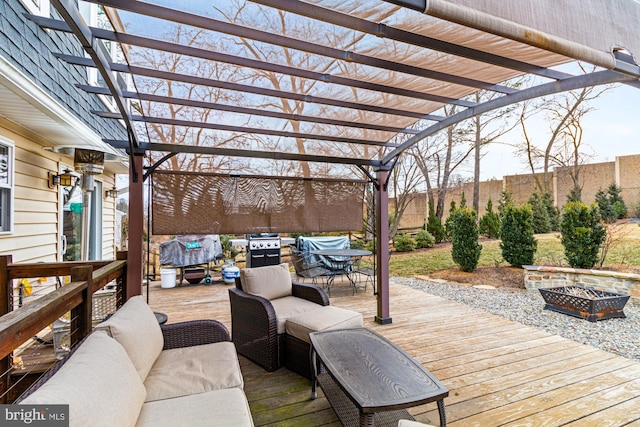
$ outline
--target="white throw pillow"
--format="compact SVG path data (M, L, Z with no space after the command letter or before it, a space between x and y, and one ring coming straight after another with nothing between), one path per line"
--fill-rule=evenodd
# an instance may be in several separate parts
M130 299L112 316L106 321L96 326L96 329L105 331L123 346L140 376L141 380L145 380L151 368L162 351L164 344L162 332L154 313L141 296L135 296Z
M250 294L263 297L270 300L292 295L292 287L291 274L287 263L283 263L278 265L252 268L244 268L240 270L240 275L243 291Z
M146 397L146 390L136 370L122 346L103 332L99 331L91 334L71 356L67 362L43 385L21 402L21 404L39 405L56 404L68 404L70 413L70 427L103 426L134 426Z

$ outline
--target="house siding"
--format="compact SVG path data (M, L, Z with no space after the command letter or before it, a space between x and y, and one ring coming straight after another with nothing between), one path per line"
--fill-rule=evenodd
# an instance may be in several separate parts
M12 233L0 235L0 255L13 255L13 262L50 262L57 261L59 248L58 229L61 224L59 215L60 205L58 189L50 189L48 185L49 172L57 173L61 164L72 164L72 159L43 150L43 144L33 141L39 139L25 130L17 129L9 123L0 121L0 135L14 142L15 148L14 222L14 228ZM103 199L102 259L115 259L114 243L115 229L115 201L111 199ZM102 182L105 189L112 188L115 182L115 175L107 173L95 177Z
M119 122L100 118L90 112L94 110L106 110L105 106L99 98L78 89L75 84L87 84L87 73L84 68L70 65L56 57L56 53L85 56L81 46L72 34L44 30L23 15L28 11L19 0L0 0L0 56L42 89L66 110L83 122L101 138L126 139L126 132ZM15 143L15 159L13 217L13 232L0 235L0 255L12 254L14 262L58 261L61 201L58 188L50 189L48 185L49 172L57 174L62 165L73 165L71 158L43 150L43 146L50 146L51 142L46 140L46 135L37 135L30 130L0 118L0 134ZM105 199L102 193L103 210L102 259L115 259L115 200ZM115 177L106 164L104 174L95 178L103 183L103 190L114 187ZM51 17L60 19L58 14L51 7Z
M94 95L85 93L77 88L75 84L87 84L87 74L85 68L70 65L56 57L55 52L79 56L85 55L74 35L59 32L44 30L23 15L28 12L19 0L2 0L0 4L0 55L43 89L66 109L71 112L92 129L102 138L127 139L126 132L119 122L101 118L91 113L92 110L105 110L105 105ZM52 17L60 19L53 9Z

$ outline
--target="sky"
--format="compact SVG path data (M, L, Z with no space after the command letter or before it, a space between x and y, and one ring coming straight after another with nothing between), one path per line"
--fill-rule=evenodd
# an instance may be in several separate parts
M595 157L590 163L614 161L617 156L636 154L640 154L640 89L624 85L619 85L605 93L590 104L595 109L587 115L583 121L584 133L582 142L590 147ZM481 180L487 180L508 175L525 174L530 172L524 160L515 156L512 148L505 145L493 145L488 148L481 164ZM548 128L542 121L530 130L536 132L535 141L546 141ZM514 134L501 139L506 142L519 142L524 141L519 134ZM472 176L472 171L468 168L464 171L459 171L462 176Z

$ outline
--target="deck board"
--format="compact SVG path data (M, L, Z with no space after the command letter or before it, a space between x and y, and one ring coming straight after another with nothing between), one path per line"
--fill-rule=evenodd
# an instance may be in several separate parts
M356 311L363 315L365 325L384 335L417 359L449 388L450 396L444 400L450 426L533 426L588 425L607 426L640 425L640 363L517 323L407 287L392 283L390 287L390 312L393 323L382 326L375 323L376 300L370 291L353 295L347 286L338 286L332 289L331 304ZM245 388L256 426L340 426L335 414L321 392L315 401L310 400L310 381L284 369L269 373L241 356L241 367L245 381ZM156 311L167 313L170 323L186 320L209 318L220 320L231 330L228 285L186 285L167 289L154 282L150 286L150 305ZM439 421L435 402L410 409L411 414L419 421L437 425Z

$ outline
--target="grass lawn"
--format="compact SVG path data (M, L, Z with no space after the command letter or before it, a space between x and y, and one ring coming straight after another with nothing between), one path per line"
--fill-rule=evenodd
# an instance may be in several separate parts
M420 275L426 275L438 271L457 268L451 257L451 244L441 244L436 247L405 253L393 252L390 262L390 272L391 276L409 277ZM637 223L629 222L623 222L611 226L612 241L603 268L625 271L640 267L640 227ZM539 241L534 263L539 265L568 266L560 239L560 234L556 232L534 236ZM483 240L479 266L508 266L501 256L500 240Z

